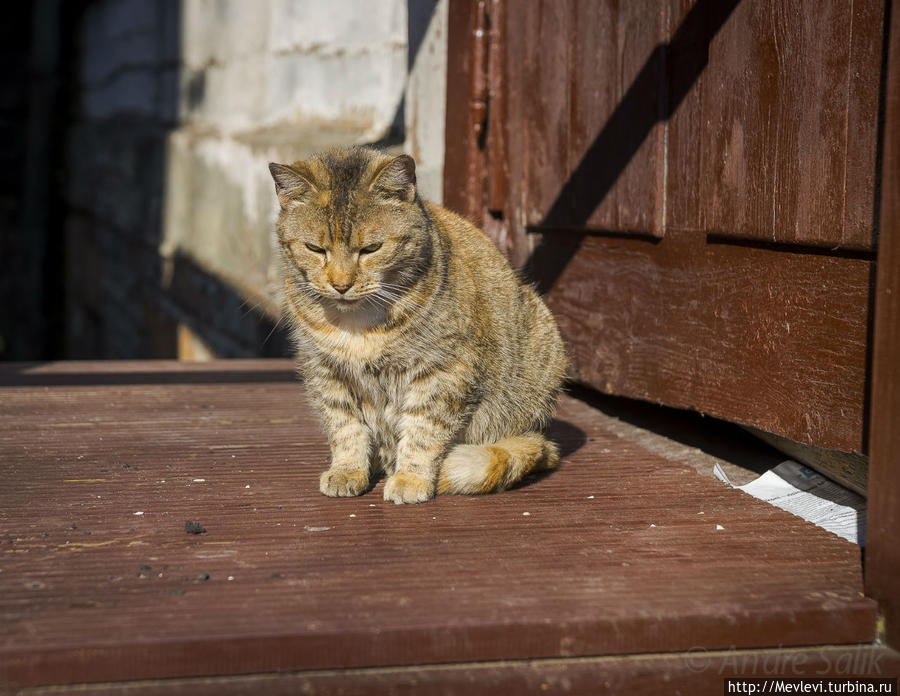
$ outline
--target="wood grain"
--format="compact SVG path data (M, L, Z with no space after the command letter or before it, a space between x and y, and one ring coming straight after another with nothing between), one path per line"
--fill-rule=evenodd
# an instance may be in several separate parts
M507 14L507 35L518 39L507 43L504 83L506 87L508 126L505 132L512 172L521 172L521 180L511 179L509 200L517 210L511 217L512 235L523 235L525 227L544 225L597 228L655 235L662 233L663 128L660 122L663 108L662 55L658 49L665 37L666 10L661 6L654 14L637 5L607 1L587 3L527 3ZM627 168L609 181L608 187L593 178L577 177L572 185L562 189L587 158L595 157L596 136L610 126L615 114L615 122L601 148L606 159L627 164ZM630 150L633 139L622 129L643 133ZM618 148L628 149L621 157L611 151ZM629 108L618 109L625 100ZM653 130L646 138L643 129ZM605 190L598 196L598 185Z
M701 229L728 236L831 248L872 249L872 240L878 85L882 31L882 3L806 2L780 0L773 3L743 1L712 43L709 64L700 84L701 218Z
M668 110L669 117L666 127L666 160L667 172L665 189L666 201L665 228L699 231L703 229L700 221L702 200L701 171L701 153L699 145L701 141L702 118L701 99L703 79L702 73L678 105L671 104ZM674 32L676 27L681 27L694 4L694 0L671 0L669 7L669 17L670 31ZM689 51L685 51L667 57L669 75L681 75L688 71L688 66L699 59ZM699 51L703 48L702 42L696 41L692 35L687 45L695 45Z
M883 102L882 83L886 67L883 59L886 49L885 17L888 13L886 2L878 0L856 1L852 3L852 32L849 55L846 145L846 161L844 179L844 215L842 245L848 248L876 249L878 241L875 231L877 223L876 201L878 196L876 181L879 176L879 114L883 113L879 104Z
M380 487L357 499L328 499L318 494L317 479L328 458L327 446L296 382L288 380L289 362L264 364L220 363L196 369L197 383L190 382L191 367L161 363L1 367L0 392L0 664L3 686L126 680L323 669L689 650L869 642L874 638L875 603L861 596L860 549L769 505L621 440L590 406L564 398L551 432L565 454L562 467L550 475L498 496L441 498L420 507L384 503ZM187 520L202 524L208 534L186 534Z
M870 261L698 242L691 232L670 232L658 245L637 240L586 238L548 294L548 303L559 322L579 378L604 391L697 410L819 446L850 451L862 451ZM553 266L549 253L543 261Z
M627 694L631 696L659 696L663 694L702 696L721 696L725 678L757 675L795 677L865 675L884 677L900 675L900 654L882 646L852 646L744 651L707 652L701 649L681 654L542 660L497 663L489 662L448 665L335 670L281 674L264 674L211 678L160 680L127 683L91 685L91 693L106 696L150 696L185 693L195 696L225 696L260 693L270 696L294 696L298 694L339 694L343 696L382 696L387 695L444 696L463 693L472 696L495 696L499 694L565 694L569 696L595 696L599 694ZM84 694L82 685L71 688L53 687L53 695ZM47 693L41 688L21 690L21 696L36 696Z
M481 225L483 189L482 171L483 165L478 144L475 138L471 106L473 77L476 71L472 49L473 36L479 12L483 11L482 3L475 0L449 2L448 10L448 52L445 133L445 148L444 165L447 170L455 172L455 177L444 181L443 200L445 206Z
M792 459L809 467L847 488L863 496L867 496L868 482L868 456L853 452L845 452L808 445L748 426L744 426L756 437L760 438Z
M562 36L569 36L572 30L570 6L565 3L520 3L514 10L504 12L507 40L504 47L503 66L507 121L503 125L510 173L505 215L509 240L503 248L515 266L522 266L532 251L531 241L525 233L526 226L543 215L553 203L558 188L568 175L569 101L570 49L558 39Z
M603 198L597 199L597 180L584 179L581 186L569 192L575 207L584 199L594 202L594 211L584 220L577 218L568 221L571 226L662 236L663 230L664 126L662 122L663 104L663 69L662 52L658 50L666 38L666 8L661 3L656 10L640 3L590 2L572 4L571 65L568 76L570 96L567 175L575 171L642 71L654 77L641 90L627 119L622 119L625 127L636 127L645 120L653 124L626 167ZM556 191L566 178L544 182L543 188ZM549 205L542 215L528 221L532 225L543 225ZM567 220L558 217L553 223L565 227ZM619 132L616 141L627 140L627 134Z
M534 246L524 233L526 227L573 227L662 237L666 226L738 238L871 251L883 3L872 0L856 3L742 2L719 30L719 10L702 2L675 0L652 10L634 3L531 3L503 13L506 35L517 38L503 45L505 61L491 70L503 72L502 98L507 128L492 130L502 140L511 166L491 169L511 174L506 212L511 240L504 245L515 261ZM718 33L706 49L710 22ZM615 177L607 184L603 171L614 166ZM700 75L692 76L696 66L706 67ZM494 191L493 177L488 176L487 189Z
M891 18L889 59L887 67L887 91L882 178L881 221L873 329L870 432L871 436L868 518L869 548L866 561L867 590L879 600L885 619L885 641L895 647L900 646L900 547L897 540L900 533L900 400L900 12L895 5Z

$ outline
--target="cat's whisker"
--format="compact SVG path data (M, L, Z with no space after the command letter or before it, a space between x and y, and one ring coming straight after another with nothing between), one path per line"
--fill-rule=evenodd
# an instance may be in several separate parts
M411 289L407 286L389 283L383 281L378 284L382 287L400 292L407 292Z
M278 318L269 332L263 341L264 346L279 327L284 317L283 313Z
M252 301L248 298L245 298L241 304L239 309L244 309L242 308L247 307L246 311L243 312L240 317L242 319L246 318L250 313L254 311L259 310L262 305L262 301Z

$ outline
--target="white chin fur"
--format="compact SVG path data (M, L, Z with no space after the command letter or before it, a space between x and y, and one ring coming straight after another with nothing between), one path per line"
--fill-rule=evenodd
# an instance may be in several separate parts
M354 332L369 330L380 324L384 323L387 319L384 307L362 297L354 302L326 298L322 305L329 321L336 326Z

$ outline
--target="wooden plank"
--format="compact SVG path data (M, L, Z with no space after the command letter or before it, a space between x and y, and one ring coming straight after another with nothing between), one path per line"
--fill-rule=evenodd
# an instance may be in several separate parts
M340 694L346 696L405 694L444 696L464 693L470 696L494 696L498 694L559 694L593 696L600 694L628 694L632 696L658 696L662 694L690 694L694 696L722 696L725 678L764 675L768 677L844 677L849 676L896 677L900 672L900 654L879 645L852 646L746 651L709 652L699 649L683 654L546 660L497 663L477 663L256 675L195 679L183 679L91 685L91 693L107 696L152 696L187 692L195 696L228 696L254 692L274 696L293 696L297 694ZM54 687L53 694L84 694L83 685L70 688ZM23 689L20 696L34 696L46 692L42 689Z
M532 10L506 14L514 24L508 30L508 36L522 37L516 42L527 49L520 64L510 60L508 71L522 71L509 79L517 82L523 94L523 112L512 117L522 123L521 134L523 139L510 145L512 150L521 150L525 158L523 206L527 225L541 220L556 198L558 185L565 181L569 172L566 154L568 150L571 88L570 49L564 41L575 33L570 3L564 2L526 3Z
M890 51L887 66L887 86L882 173L880 231L873 333L871 389L869 497L867 517L869 545L866 560L866 581L868 591L879 600L886 621L884 641L895 647L900 646L900 547L897 540L900 529L900 379L900 11L895 7L892 12L890 27Z
M694 233L670 231L658 245L639 240L587 238L562 270L547 299L558 320L579 378L603 391L698 410L818 446L849 451L862 451L870 263L865 260L697 242ZM558 274L551 246L538 262L537 273Z
M881 2L846 3L839 0L797 3L792 0L779 0L773 3L743 1L712 44L701 91L701 188L703 195L701 226L705 231L732 237L837 248L872 249L872 210L877 122L877 80L882 35Z
M525 234L526 226L541 218L553 203L558 187L568 176L569 101L570 95L570 50L564 37L569 37L572 30L571 2L541 2L537 3L520 3L516 10L505 12L507 40L505 44L505 100L508 116L506 139L508 144L509 172L510 233L513 237L511 257L516 265L521 265L530 251L530 241Z
M523 38L507 42L506 77L510 171L522 173L522 182L512 181L509 201L516 213L512 218L514 233L528 226L583 227L657 236L662 235L663 127L661 123L664 104L662 45L666 30L666 9L663 5L649 14L644 6L607 1L591 3L566 2L525 4L515 12L508 12L507 35ZM599 176L572 176L587 160L594 161L601 150L608 172Z
M846 162L844 184L844 214L842 247L874 249L877 245L876 224L877 211L874 202L877 196L875 180L878 175L878 140L879 102L883 97L880 84L883 77L882 56L885 50L885 20L887 3L883 0L855 0L852 4L852 28L848 72L848 84Z
M701 86L703 78L702 74L697 76L679 104L670 104L668 121L666 125L666 228L699 231L703 229L700 220L702 202L700 152L702 111L701 106ZM696 35L686 37L682 49L668 52L667 59L668 81L674 81L691 72L691 65L707 65L709 44L701 40L699 35L704 29L704 23L696 22ZM670 32L684 25L686 17L695 4L694 0L672 0L669 4Z
M508 34L524 38L508 43L504 95L510 97L507 115L510 168L525 180L512 178L508 213L513 241L504 243L517 263L525 258L515 247L534 247L522 234L524 226L579 227L662 236L661 209L666 208L668 225L732 237L863 250L871 249L882 3L872 0L851 5L837 2L814 8L788 3L744 2L711 45L708 70L672 107L667 131L658 121L664 117L663 52L671 90L678 89L706 43L681 41L684 31L705 37L711 22L718 31L720 9L703 2L678 1L650 12L640 5L603 3L533 4L508 13ZM572 176L611 119L618 125L591 161L591 176ZM625 162L618 163L616 147L631 147L632 130L643 134ZM603 166L620 166L607 189L604 185ZM670 45L653 59L668 34ZM663 177L666 182L666 204L662 204ZM568 163L558 153L568 150Z
M651 77L643 81L629 104L630 113L620 119L627 130L616 133L616 144L639 138L640 144L603 198L597 196L598 177L580 178L577 186L566 191L571 206L578 210L585 200L594 203L594 209L586 218L579 213L567 220L564 211L553 220L554 225L663 236L664 125L662 116L664 109L664 67L660 45L666 41L667 9L663 3L654 8L641 3L604 2L571 3L572 18L570 35L556 37L556 45L567 45L571 53L568 76L569 90L568 159L564 175L554 179L551 173L543 183L543 190L553 193L551 206L541 202L542 214L528 218L529 225L542 225L562 186L578 167L642 71ZM649 133L638 135L630 131L641 131L650 123ZM607 150L608 161L617 161L617 157Z
M481 497L441 497L421 507L385 504L380 484L369 494L355 499L326 499L317 490L318 475L328 459L327 447L297 383L281 379L291 364L279 361L266 368L234 361L197 368L196 375L260 372L260 380L184 381L191 366L111 365L91 384L74 364L42 369L3 366L0 395L0 604L0 676L12 686L303 670L687 650L868 642L874 638L875 603L861 596L859 548L760 501L621 440L595 409L565 397L551 431L565 453L560 470L505 494ZM208 534L186 534L187 520L199 522ZM133 385L116 381L131 369L141 377Z
M471 106L473 78L478 67L473 63L472 44L475 26L484 3L477 0L448 0L448 52L445 133L445 171L454 173L454 177L444 177L443 204L479 225L481 224L483 190L482 172L483 163L473 131L474 126Z
M524 266L534 248L534 238L526 233L526 227L580 227L656 237L663 235L664 79L663 43L666 31L666 7L660 6L650 14L636 5L610 2L588 3L524 3L513 12L504 12L506 36L523 38L504 42L503 107L506 115L503 132L509 175L504 232L501 247L516 266ZM454 180L455 173L446 167L446 176Z
M823 448L804 444L748 426L747 430L773 447L783 452L790 458L815 470L845 487L863 496L867 496L868 480L868 457L858 453Z

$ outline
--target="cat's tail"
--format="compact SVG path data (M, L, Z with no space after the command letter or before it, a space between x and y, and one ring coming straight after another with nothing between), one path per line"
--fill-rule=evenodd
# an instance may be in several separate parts
M437 493L468 494L483 494L507 489L531 473L555 468L560 460L557 446L538 432L528 432L520 435L508 437L489 445L462 444L454 446L441 464Z

